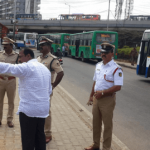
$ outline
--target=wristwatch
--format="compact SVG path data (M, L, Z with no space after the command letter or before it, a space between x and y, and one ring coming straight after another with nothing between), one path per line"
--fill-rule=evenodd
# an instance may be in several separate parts
M104 95L103 90L102 91L102 95Z

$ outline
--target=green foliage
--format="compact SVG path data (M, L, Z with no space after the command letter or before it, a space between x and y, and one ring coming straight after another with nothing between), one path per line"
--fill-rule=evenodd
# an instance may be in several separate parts
M123 48L119 49L118 50L118 54L130 55L131 50L132 52L133 47L130 47L125 45ZM139 52L140 47L136 47L137 52Z

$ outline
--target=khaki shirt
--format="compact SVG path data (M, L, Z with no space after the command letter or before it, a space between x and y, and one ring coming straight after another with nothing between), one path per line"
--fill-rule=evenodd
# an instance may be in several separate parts
M54 58L58 58L50 53L47 54L47 55L43 57L43 55L42 55L37 58L38 62L41 62L43 64L50 70L50 64L51 62ZM55 71L51 71L51 83L54 83L54 77L55 73L59 73L59 72L63 71L63 69L60 64L58 60L56 59L52 62L51 68Z
M8 54L4 51L0 51L0 62L11 63L12 64L16 64L17 59L18 57L18 53L17 53L14 51L13 50L11 54ZM0 74L0 76L4 77L8 77L8 75L4 74Z

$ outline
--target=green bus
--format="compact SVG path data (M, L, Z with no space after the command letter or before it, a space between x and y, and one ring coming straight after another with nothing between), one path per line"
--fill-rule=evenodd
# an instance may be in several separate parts
M41 36L44 36L52 40L53 42L51 46L51 53L55 55L58 49L59 47L61 52L62 51L62 47L65 43L66 49L66 56L67 54L67 46L69 49L68 45L70 38L70 34L66 33L54 33L56 34L52 33L49 33L45 34L39 34L37 38L38 44L39 42L39 40ZM40 47L36 48L39 49L39 48Z
M105 42L109 43L115 46L114 57L114 59L117 59L117 55L118 41L118 34L117 32L107 31L89 31L91 32L87 32L72 34L70 34L69 46L69 50L68 55L72 57L81 58L82 61L87 61L85 60L92 59L101 60L100 52L101 50L101 44Z

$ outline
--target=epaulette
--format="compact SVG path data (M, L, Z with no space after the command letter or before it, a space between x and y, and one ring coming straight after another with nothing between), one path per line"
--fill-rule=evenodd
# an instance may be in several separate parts
M39 55L38 57L37 55L37 58L41 56L43 55Z
M54 55L50 54L50 57L54 58L58 58Z
M115 62L113 63L119 68L123 68Z
M102 65L103 63L103 61L99 62L95 65L97 66L98 65Z
M118 69L121 69L123 71L121 66L119 65L115 62L113 63L116 65L116 69L114 70L113 75L115 74Z
M19 55L19 53L15 51L15 53Z

